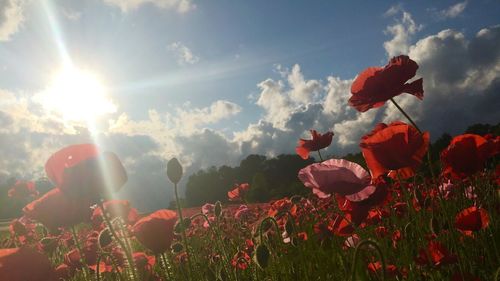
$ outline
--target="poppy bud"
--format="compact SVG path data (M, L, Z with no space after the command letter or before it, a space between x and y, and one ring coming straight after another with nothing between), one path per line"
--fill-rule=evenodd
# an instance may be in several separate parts
M180 234L178 233L182 233L185 230L190 226L191 226L191 219L189 218L184 218L182 222L178 220L174 227L174 232Z
M98 239L99 245L101 249L104 248L112 243L112 238L110 232L108 228L104 228L99 234Z
M291 197L290 200L293 204L299 204L302 198L302 197L298 195L295 195Z
M430 230L432 234L437 235L438 235L441 229L441 227L438 221L433 217L431 217L430 222Z
M222 213L222 205L220 201L218 201L215 203L214 212L216 217L220 217Z
M179 162L176 158L172 158L167 164L167 175L169 179L172 183L177 184L180 180L183 174L183 170L182 167Z
M286 224L285 225L285 230L286 232L289 236L293 234L294 227L292 222L291 220L287 220Z
M258 245L255 251L254 258L253 256L254 261L261 269L265 269L268 265L269 260L270 256L270 253L266 245L261 244L259 245Z
M183 245L180 243L176 243L172 245L172 252L176 254L181 252L183 249Z

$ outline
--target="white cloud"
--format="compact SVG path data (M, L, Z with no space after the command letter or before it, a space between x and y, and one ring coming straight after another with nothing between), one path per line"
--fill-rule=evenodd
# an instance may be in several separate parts
M399 4L391 6L384 14L385 17L388 17L393 16L397 14L402 11L403 11L403 8L401 3L399 3Z
M72 21L76 21L80 20L81 16L82 16L82 12L81 12L74 10L66 8L61 8L61 12L64 17Z
M444 10L440 11L440 15L444 18L454 18L462 14L465 9L467 5L467 1L464 1L451 6L448 8Z
M25 19L24 15L24 11L26 4L26 0L0 0L0 41L6 41L10 40L11 36L18 32L22 25Z
M117 6L125 13L129 12L138 8L143 5L147 4L151 4L159 8L164 9L171 9L176 11L179 13L185 13L192 10L196 8L196 4L193 4L191 0L102 0L109 5Z
M179 65L191 64L195 64L199 61L199 57L193 54L193 52L186 46L180 42L175 42L167 46L168 50L172 52L176 58Z
M392 25L388 26L385 31L386 34L392 35L392 39L388 41L384 42L384 47L389 57L395 56L408 53L411 39L414 34L418 31L422 29L422 25L417 25L413 19L411 14L399 8L394 14L401 12L402 14L401 19L396 19L396 22Z

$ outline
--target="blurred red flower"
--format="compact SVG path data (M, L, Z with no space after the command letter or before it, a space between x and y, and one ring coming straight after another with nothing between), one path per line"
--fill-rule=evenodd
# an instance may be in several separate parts
M91 208L92 202L82 199L72 199L65 196L58 188L54 188L41 197L33 201L24 207L23 210L26 216L43 224L49 229L53 230L59 227L70 226L86 221L90 220Z
M136 209L131 207L129 200L109 200L103 203L104 208L111 219L113 219L117 217L121 217L124 222L128 224L134 224L138 219L138 213ZM93 212L91 219L94 224L98 226L103 223L103 215L101 207L96 207Z
M159 254L168 250L174 237L174 226L177 220L177 215L174 211L163 209L164 210L159 210L147 216L142 218L135 223L133 227L133 232L138 240L147 248L154 252L152 253Z
M494 156L498 151L494 142L488 140L481 136L473 134L465 134L454 137L448 147L441 152L441 161L443 164L443 174L458 178L463 178L471 175L483 169L485 163L488 158Z
M388 100L403 93L408 93L415 96L420 99L423 99L423 79L421 78L410 83L406 82L415 76L418 66L416 62L412 60L407 56L401 55L402 56L393 57L385 67L370 67L361 72L354 81L351 87L352 96L349 100L349 104L360 112L364 112L372 108L376 108L382 106Z
M312 140L299 139L298 145L296 148L296 152L300 157L304 159L308 159L310 151L319 151L319 150L327 147L331 144L334 133L332 132L326 132L325 134L321 134L314 130L310 130L312 136Z
M23 181L19 180L9 189L8 194L9 197L18 199L22 199L30 197L34 197L38 196L39 192L37 191L34 183L30 181Z
M241 184L236 184L233 190L229 191L227 194L230 201L235 201L242 200L244 196L245 193L250 189L250 185L247 183L243 183Z
M373 178L377 178L391 171L391 175L398 174L404 178L407 178L414 175L415 171L421 163L423 158L427 151L430 137L428 132L421 134L418 130L411 126L402 122L394 122L388 125L381 123L376 126L372 132L362 137L360 144L362 152Z
M56 281L55 272L47 256L29 247L0 249L0 280L13 281Z
M485 209L476 207L477 206L472 206L461 211L455 218L455 227L462 231L477 231L488 227L489 223L489 217L488 213Z
M100 153L97 147L92 144L82 144L78 145L73 145L62 149L53 154L46 163L45 168L47 175L51 181L69 196L77 198L85 197L97 200L110 192L118 191L127 180L127 174L120 160L114 153L108 152Z

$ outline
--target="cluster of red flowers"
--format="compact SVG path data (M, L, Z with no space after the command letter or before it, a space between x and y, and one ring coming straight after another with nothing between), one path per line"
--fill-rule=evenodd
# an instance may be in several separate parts
M114 279L123 274L135 280L175 280L175 271L179 277L191 272L192 249L196 248L198 264L216 269L204 273L217 275L206 278L212 280L238 280L238 274L248 272L250 267L255 267L254 275L244 275L246 280L269 266L269 261L297 251L301 245L317 244L321 246L341 241L339 246L347 253L362 246L368 233L372 234L371 243L376 240L386 243L386 249L397 251L409 248L410 238L420 243L405 254L410 256L411 264L401 264L393 257L384 261L372 255L365 259L366 271L371 275L384 274L391 278L427 280L429 271L458 265L462 259L456 247L449 244L456 236L461 241L474 241L491 229L492 212L481 199L489 195L477 185L479 180L498 186L500 182L500 164L493 176L484 171L488 161L500 153L500 137L466 134L455 137L441 153L442 170L438 178L420 180L416 176L429 149L430 137L428 132L421 132L411 120L412 125L397 121L387 124L381 123L360 139L359 145L367 167L342 159L331 159L309 165L298 172L298 178L312 193L310 197L295 196L260 204L247 204L244 197L251 187L248 183L236 184L227 193L227 200L245 203L223 208L220 202L178 212L162 209L141 217L127 200L112 200L111 194L119 190L127 182L127 174L117 155L110 152L102 152L93 144L72 145L55 152L45 164L46 175L56 187L39 198L34 182L19 181L7 192L13 200L33 200L23 208L24 216L11 222L7 247L0 250L0 280L21 281L68 280L77 275L98 274ZM423 79L407 82L415 76L418 64L406 56L394 57L385 67L371 67L362 72L352 84L349 104L360 112L379 107L399 94L408 93L423 99ZM333 132L320 133L311 129L312 140L300 139L296 151L301 158L308 159L310 152L327 148L332 142ZM169 162L167 174L176 187L182 176L182 167L176 160ZM454 272L451 280L480 280L461 266L461 272ZM452 210L454 216L446 217L444 203L461 200L461 207ZM206 245L188 245L197 238L211 242ZM423 226L418 218L431 216L430 222ZM74 227L85 222L85 227ZM49 258L58 262L55 266Z

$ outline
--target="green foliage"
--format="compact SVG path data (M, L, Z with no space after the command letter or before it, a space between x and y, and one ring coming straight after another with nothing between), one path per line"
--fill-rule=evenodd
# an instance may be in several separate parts
M213 203L217 201L227 202L227 192L233 189L235 184L248 182L251 186L246 199L250 202L264 202L270 199L275 199L296 194L305 194L307 191L297 177L298 171L309 164L313 163L313 159L304 160L296 155L280 155L275 158L268 159L264 156L258 155L250 155L240 162L240 166L236 167L222 166L218 168L212 167L206 170L201 170L189 177L186 187L186 202L187 206L199 206L208 202Z

